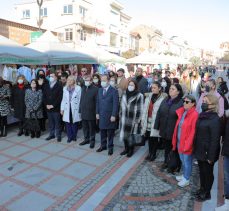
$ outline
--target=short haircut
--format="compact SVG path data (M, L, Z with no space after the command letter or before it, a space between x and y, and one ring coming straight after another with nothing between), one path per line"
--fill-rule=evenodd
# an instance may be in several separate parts
M106 77L109 82L110 78L108 74L104 74L102 75L101 76L101 80L102 78L102 77Z
M193 95L187 94L189 95L186 95L182 98L184 99L188 99L193 103L196 105L196 99Z
M68 72L63 72L61 75L61 77L63 77L67 79L69 76L67 73Z

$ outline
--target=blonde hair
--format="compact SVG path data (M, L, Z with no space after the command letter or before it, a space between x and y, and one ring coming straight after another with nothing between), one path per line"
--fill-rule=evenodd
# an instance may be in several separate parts
M218 113L218 107L219 101L218 97L212 94L208 94L203 97L207 98L210 103L209 108L214 112Z
M74 81L74 84L76 84L76 81L74 76L70 75L69 77L68 75L67 82L68 87L69 85L69 81Z

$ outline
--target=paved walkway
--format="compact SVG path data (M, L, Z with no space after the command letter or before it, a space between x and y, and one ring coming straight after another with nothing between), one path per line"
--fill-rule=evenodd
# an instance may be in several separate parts
M37 139L30 140L30 137L16 137L16 129L11 128L10 132L6 138L0 138L0 210L21 211L41 211L45 210L50 211L80 210L84 211L99 210L188 210L204 210L211 211L216 206L217 200L217 176L216 179L215 188L212 194L214 198L203 205L194 201L190 194L191 188L193 188L198 184L197 175L197 167L194 168L191 187L183 189L178 188L175 181L174 176L160 171L158 167L162 161L162 154L160 153L155 163L150 163L143 161L147 150L146 146L138 149L132 158L128 159L124 156L119 155L122 149L122 145L116 138L115 143L115 148L113 156L108 156L106 151L99 153L95 152L99 144L99 137L97 137L97 143L95 149L89 149L89 145L83 146L79 146L80 139L76 142L68 144L65 137L61 143L54 141L48 142L43 139L48 135L46 134Z

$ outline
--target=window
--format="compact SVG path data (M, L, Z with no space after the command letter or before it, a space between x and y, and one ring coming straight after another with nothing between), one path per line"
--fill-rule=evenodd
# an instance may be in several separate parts
M110 35L110 46L115 47L116 47L117 39L117 34L111 32Z
M65 29L65 40L68 41L72 41L73 39L73 29L71 28L67 29Z
M120 46L123 47L124 45L124 39L121 35L120 40Z
M71 5L65 5L63 9L63 13L66 14L73 14L73 6Z
M87 9L81 6L79 8L79 12L82 18L83 16L83 19L86 15Z
M47 17L47 8L42 8L40 11L41 16L43 17Z
M24 10L23 13L23 18L28 19L30 18L30 10Z
M86 41L87 34L85 30L81 30L80 33L80 40L85 41Z

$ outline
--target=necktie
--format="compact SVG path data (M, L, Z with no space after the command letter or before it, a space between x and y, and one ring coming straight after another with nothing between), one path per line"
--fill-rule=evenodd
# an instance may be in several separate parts
M103 96L107 95L106 94L106 89L104 87L103 92Z

